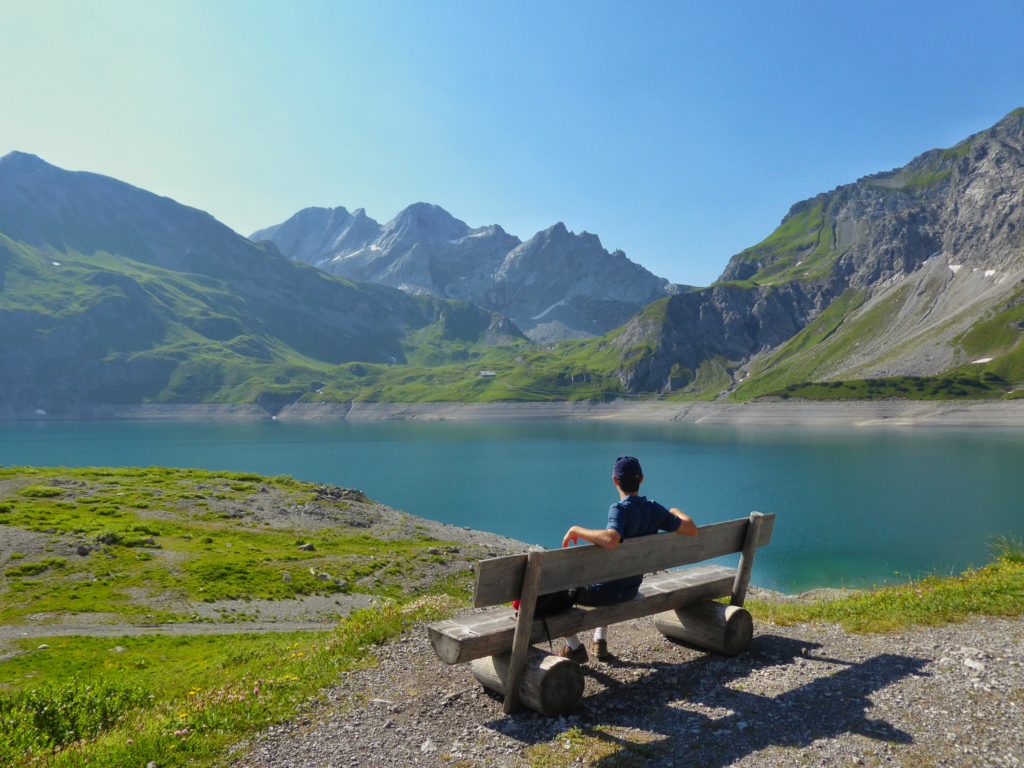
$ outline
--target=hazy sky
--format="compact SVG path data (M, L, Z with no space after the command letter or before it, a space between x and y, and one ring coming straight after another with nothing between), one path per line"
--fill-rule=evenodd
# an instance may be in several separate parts
M870 173L901 165L921 151L953 144L1024 104L1024 2L637 2L381 2L141 2L0 0L0 155L17 148L64 167L105 173L207 211L244 234L281 221L306 205L361 207L382 222L413 201L433 201L474 227L496 222L523 239L561 219L574 231L589 230L655 272L678 282L707 284L720 273L730 255L766 237L794 202Z

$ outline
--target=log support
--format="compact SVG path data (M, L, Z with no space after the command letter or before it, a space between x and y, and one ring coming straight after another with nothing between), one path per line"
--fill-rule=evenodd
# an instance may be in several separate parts
M518 702L547 716L559 716L573 712L580 704L584 689L584 674L579 665L567 659L532 648L524 665L518 691ZM509 674L510 653L473 660L470 665L474 677L487 688L508 697L506 686Z
M704 602L693 606L657 614L655 618L655 627L663 634L694 646L731 656L742 652L749 646L753 632L752 620L748 611L741 607L714 602Z

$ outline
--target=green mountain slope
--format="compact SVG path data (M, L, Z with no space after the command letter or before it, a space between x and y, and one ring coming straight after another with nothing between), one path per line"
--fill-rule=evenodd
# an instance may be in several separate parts
M57 413L81 404L156 402L262 402L272 409L319 388L339 364L355 360L388 364L406 362L407 336L436 326L440 358L465 352L466 347L522 338L515 327L490 313L463 304L418 298L382 286L358 285L288 261L270 245L252 243L200 212L104 177L61 171L31 156L15 154L0 159L0 359L0 405L7 413L36 409Z

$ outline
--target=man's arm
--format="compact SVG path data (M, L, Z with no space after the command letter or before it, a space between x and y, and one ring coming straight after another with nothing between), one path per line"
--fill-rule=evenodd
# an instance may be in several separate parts
M697 535L698 530L694 521L687 515L677 508L671 508L669 511L672 515L678 518L681 522L679 527L676 531L677 534L692 536Z
M574 525L568 530L563 539L562 548L568 547L570 543L577 544L579 539L583 540L610 550L617 548L621 542L620 533L612 529L588 529Z

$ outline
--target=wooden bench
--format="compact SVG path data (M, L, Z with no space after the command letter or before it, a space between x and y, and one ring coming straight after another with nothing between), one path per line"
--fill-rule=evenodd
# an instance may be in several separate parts
M544 714L559 715L577 708L583 693L583 674L577 663L531 647L534 643L656 613L656 628L665 635L729 656L745 650L752 636L752 619L743 606L756 549L769 543L775 516L753 512L748 518L702 526L694 537L663 533L628 540L612 551L591 545L482 560L477 565L474 606L482 609L520 599L519 614L505 606L431 624L428 629L432 645L439 658L447 664L470 662L473 674L483 685L505 695L504 711L514 712L521 702ZM538 595L658 571L645 577L637 596L627 602L601 607L577 606L541 620L533 618ZM742 553L736 569L712 564L662 572L667 569L690 565L737 552ZM729 596L729 605L712 601Z

